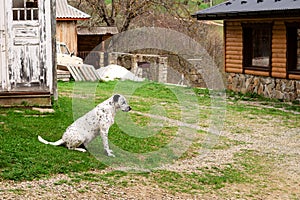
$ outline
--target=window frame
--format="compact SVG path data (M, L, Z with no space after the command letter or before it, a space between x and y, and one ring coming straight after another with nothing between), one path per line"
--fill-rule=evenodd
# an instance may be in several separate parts
M300 68L298 69L297 70L297 65L298 61L296 60L300 59L300 54L298 59L298 56L297 52L298 48L300 51L300 46L298 46L297 30L299 29L300 31L300 22L287 22L285 23L286 29L286 46L287 52L286 50L287 66L287 74L299 74L300 76Z
M15 0L13 0L12 5L13 16L13 20L14 22L19 21L38 21L39 19L39 0L18 0L21 2L15 2Z
M242 55L243 53L243 74L246 70L265 71L271 73L272 67L272 32L273 24L272 22L268 22L260 23L256 22L258 23L242 23L243 50ZM269 33L269 39L268 43L269 43L268 49L269 47L269 62L268 66L265 66L253 65L253 52L254 47L253 40L254 40L253 33L254 30L260 30L262 29L266 29Z

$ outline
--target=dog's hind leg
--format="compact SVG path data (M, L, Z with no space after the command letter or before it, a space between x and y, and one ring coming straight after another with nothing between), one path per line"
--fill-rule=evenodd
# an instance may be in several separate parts
M75 147L71 147L67 149L74 150L82 152L87 152L87 150L84 144L79 145L81 146Z
M71 148L69 149L74 150L82 152L86 152L87 150L83 148Z

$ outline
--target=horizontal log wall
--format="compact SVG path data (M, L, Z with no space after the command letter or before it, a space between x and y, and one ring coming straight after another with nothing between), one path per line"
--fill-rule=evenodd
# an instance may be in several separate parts
M240 21L228 20L227 19L224 23L225 59L225 71L229 73L243 73L260 76L271 76L275 78L284 78L296 79L300 80L300 75L287 74L287 44L286 29L285 22L300 22L300 18L295 19L281 19L247 20ZM272 68L271 73L263 71L255 70L243 70L243 40L242 23L265 23L263 22L273 23L272 36Z
M281 78L286 78L286 71L287 67L286 66L287 62L286 55L286 45L287 47L286 40L286 31L284 21L280 20L276 20L273 24L272 37L272 71L271 73L272 77Z
M289 74L288 78L291 79L295 79L300 80L300 75L294 74ZM299 92L300 92L300 91L299 90Z
M241 23L240 22L232 21L225 21L224 32L225 32L224 37L225 35L225 71L231 73L242 73L243 69L242 63L243 57L242 52L243 48L242 31Z

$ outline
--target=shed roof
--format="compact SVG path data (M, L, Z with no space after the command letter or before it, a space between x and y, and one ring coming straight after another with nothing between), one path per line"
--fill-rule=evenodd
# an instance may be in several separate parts
M56 19L59 20L82 20L89 19L91 16L73 7L68 4L67 0L56 0Z
M86 27L80 26L78 27L77 28L77 34L80 35L105 35L109 34L113 35L118 33L118 31L117 27Z
M225 2L209 8L207 9L201 10L192 15L195 17L198 19L208 20L215 19L226 19L249 18L264 18L283 17L300 16L300 0L230 0Z

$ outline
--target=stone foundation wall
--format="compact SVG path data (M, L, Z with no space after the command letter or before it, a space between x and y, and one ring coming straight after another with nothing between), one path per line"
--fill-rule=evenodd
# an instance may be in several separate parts
M199 87L205 88L206 84L202 77L201 70L196 69L189 61L185 60L177 55L169 54L165 56L152 54L136 54L116 52L107 53L96 51L92 52L89 52L88 51L88 55L83 54L87 52L79 52L82 58L85 58L84 63L92 65L97 69L101 67L106 66L110 64L117 64L122 66L129 70L139 77L146 78L150 80L159 82ZM150 65L144 64L146 63Z
M248 93L255 93L259 95L269 98L274 98L279 99L285 101L293 101L297 100L300 101L300 81L298 80L278 79L280 78L265 77L243 74L228 73L227 76L228 84L227 88L235 92Z

